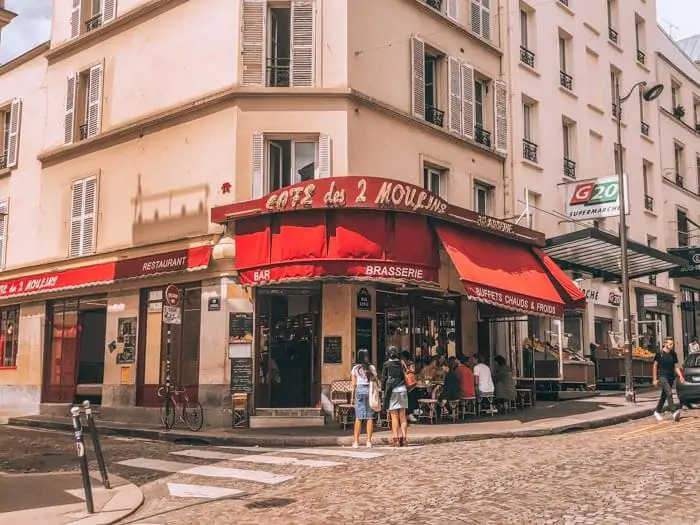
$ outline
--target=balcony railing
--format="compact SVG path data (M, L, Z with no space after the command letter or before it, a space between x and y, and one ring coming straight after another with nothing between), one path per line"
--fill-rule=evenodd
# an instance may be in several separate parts
M5 154L1 155L0 158L0 169L5 169L7 166L7 159L8 157L6 152Z
M429 122L439 127L443 127L444 123L444 111L440 110L433 106L426 106L425 119Z
M675 184L680 187L683 187L684 185L684 177L680 173L676 173L675 178Z
M657 276L655 275L650 275L649 278L649 284L653 286L656 286L657 284Z
M568 158L564 157L563 162L563 171L564 175L570 178L574 179L576 176L576 163Z
M290 87L290 58L280 57L267 58L267 87Z
M523 139L523 157L528 160L534 162L538 162L538 145L526 139Z
M87 123L79 126L79 130L80 140L84 140L88 138L88 125Z
M97 14L85 22L86 30L88 32L92 31L98 28L102 25L102 14Z
M520 46L520 60L525 64L533 68L534 68L535 64L535 54L524 46Z
M678 241L678 246L681 247L685 247L689 246L689 242L690 234L686 231L678 230L678 235L677 233Z
M637 61L642 64L646 64L645 63L646 56L644 52L638 49L637 50Z
M562 71L560 71L560 85L567 89L571 91L573 87L573 81L572 76L571 76L566 73Z
M426 4L434 9L438 11L441 11L442 1L443 0L426 0Z
M475 128L475 138L476 142L490 148L491 146L491 133L485 130L480 126L476 125Z
M649 124L646 123L642 121L640 124L640 129L642 134L646 136L649 136L650 132Z
M618 32L614 29L609 27L609 40L616 44L618 43Z
M654 210L654 199L652 196L645 194L644 199L645 210L652 211Z

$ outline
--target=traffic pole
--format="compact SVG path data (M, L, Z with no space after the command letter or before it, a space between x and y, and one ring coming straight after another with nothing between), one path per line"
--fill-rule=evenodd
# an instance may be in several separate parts
M86 450L82 425L80 419L80 407L71 407L71 414L77 452L80 464L81 472L85 495L85 499L88 513L90 514L94 513L94 506L91 483L88 467L88 462L86 454Z
M109 480L104 458L101 448L99 437L93 415L90 401L86 400L83 403L83 407L86 415L89 429L94 448L103 485L107 489L111 489L110 481Z

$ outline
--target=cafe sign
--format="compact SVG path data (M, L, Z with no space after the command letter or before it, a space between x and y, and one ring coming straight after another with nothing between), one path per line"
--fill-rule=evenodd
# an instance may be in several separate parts
M678 248L668 249L668 253L682 258L687 261L687 265L675 268L670 270L669 274L671 278L692 277L700 277L700 247L696 248Z

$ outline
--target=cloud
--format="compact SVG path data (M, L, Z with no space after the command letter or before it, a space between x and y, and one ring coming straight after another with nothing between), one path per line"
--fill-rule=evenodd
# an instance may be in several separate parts
M2 32L0 43L0 63L5 63L22 54L50 38L52 9L52 0L6 0L5 8L19 14Z

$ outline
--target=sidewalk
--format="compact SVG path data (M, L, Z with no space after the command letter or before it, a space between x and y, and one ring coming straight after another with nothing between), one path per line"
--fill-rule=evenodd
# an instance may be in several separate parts
M482 417L473 422L410 425L410 438L412 444L428 444L501 438L516 438L535 437L607 426L652 415L658 392L637 393L637 404L629 405L624 401L624 395L618 392L601 394L595 397L561 402L538 402L536 407L505 415L498 415L492 418ZM343 431L335 425L322 427L253 429L210 429L198 432L176 429L167 431L160 428L105 421L98 421L98 427L103 434L135 437L157 440L191 442L216 446L256 446L279 447L346 446L352 443L351 430ZM9 418L9 424L13 425L70 430L71 424L69 419L43 416ZM383 429L375 433L375 442L380 443L391 443L391 433Z
M143 502L143 494L138 487L117 476L110 475L111 491L103 488L98 474L92 473L92 486L95 514L87 513L81 475L77 473L53 473L51 474L22 474L16 475L0 474L0 518L0 525L12 525L28 523L40 523L44 525L108 525L116 522L133 513Z

